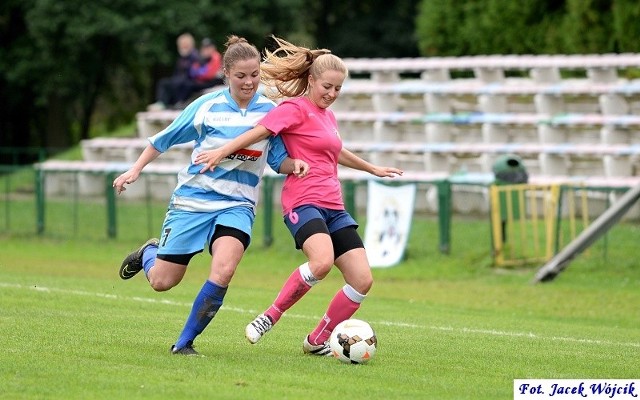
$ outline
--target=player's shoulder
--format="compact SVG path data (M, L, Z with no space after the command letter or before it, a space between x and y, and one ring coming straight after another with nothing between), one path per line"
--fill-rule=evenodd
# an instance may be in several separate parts
M265 95L259 92L258 91L255 103L261 105L265 105L273 107L274 107L278 104L276 102Z
M207 92L203 94L195 100L203 103L212 101L225 102L227 101L227 96L225 96L225 91L229 92L228 91L228 87L221 87L221 88Z
M260 93L256 93L254 98L249 105L249 109L253 112L267 112L271 110L276 107L276 103L272 100L266 96Z
M293 112L294 113L300 111L304 111L305 109L304 105L300 101L299 96L294 98L287 98L275 103L277 108L282 112L289 113Z
M197 98L190 106L194 113L215 111L226 110L230 102L229 97L225 95L225 91L228 91L228 89L224 88L216 91L206 93Z

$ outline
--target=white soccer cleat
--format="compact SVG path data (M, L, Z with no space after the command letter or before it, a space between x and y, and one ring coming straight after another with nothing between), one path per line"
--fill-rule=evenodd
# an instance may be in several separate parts
M245 331L245 335L248 341L253 344L257 343L264 334L270 330L273 326L271 319L267 316L263 314L260 314L250 323L246 326Z
M318 345L314 345L309 342L309 336L306 336L303 342L303 353L308 354L322 356L327 356L331 357L332 355L331 349L328 341Z

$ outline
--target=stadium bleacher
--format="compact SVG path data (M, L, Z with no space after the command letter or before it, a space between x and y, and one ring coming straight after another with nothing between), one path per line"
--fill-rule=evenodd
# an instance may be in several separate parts
M345 82L340 97L333 106L347 148L374 162L402 167L410 173L462 175L468 172L470 182L476 176L483 176L478 182L484 182L497 155L512 153L522 157L533 181L542 182L566 181L605 182L613 187L639 183L638 170L640 155L640 80L626 78L625 71L640 65L640 54L598 54L592 55L489 56L400 59L345 59L351 75ZM132 163L146 143L145 139L167 126L178 114L180 110L143 111L137 114L137 138L123 139L98 138L82 142L83 156L87 162L102 163L110 161ZM191 145L177 147L158 159L159 163L184 165L189 159ZM486 194L480 190L481 202L486 201ZM418 201L416 207L426 207L426 203Z

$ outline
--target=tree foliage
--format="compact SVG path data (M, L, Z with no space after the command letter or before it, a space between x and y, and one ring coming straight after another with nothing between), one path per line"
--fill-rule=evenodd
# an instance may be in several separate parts
M529 1L497 0L420 0L416 22L419 53L426 56L454 56L492 54L560 54L622 52L636 52L639 47L635 39L640 28L637 23L640 12L640 6L636 0L533 0Z
M85 138L96 123L116 125L133 120L135 113L153 100L155 81L170 70L175 58L175 39L181 32L190 31L196 38L211 37L221 49L230 33L243 36L260 48L271 45L269 36L273 34L310 47L324 47L343 57L376 57L453 56L486 54L637 52L636 38L640 27L636 22L640 16L640 5L634 0L410 0L397 2L381 0L236 0L232 2L215 0L136 0L4 0L0 5L0 122L0 147L45 146L63 148Z
M1 11L1 31L9 36L3 48L1 69L2 97L10 99L2 117L3 142L19 146L25 138L30 145L64 147L86 136L99 99L103 97L126 107L148 81L147 74L149 67L159 62L170 62L176 55L167 52L166 43L184 30L191 29L192 23L200 14L201 2L157 1L143 0L132 2L125 0L101 0L90 2L78 0L29 0L9 2ZM118 96L118 86L128 86L131 90Z
M175 56L175 39L181 32L190 31L196 38L211 37L222 50L227 37L232 33L245 37L259 48L270 45L269 35L276 34L296 43L331 48L335 53L345 56L382 56L416 54L412 26L416 0L389 5L384 2L275 0L236 0L232 3L212 0L196 0L188 2L177 0L98 0L90 2L78 0L6 0L0 7L0 27L2 47L0 51L0 99L5 106L0 112L1 146L41 146L63 148L89 136L91 123L99 122L116 125L134 118L134 113L153 100L155 81L170 72Z
M362 1L358 0L326 0L319 2L321 6L315 13L316 38L319 46L329 48L335 53L343 57L414 57L418 55L413 20L414 22L418 1L414 0L397 1L379 0Z

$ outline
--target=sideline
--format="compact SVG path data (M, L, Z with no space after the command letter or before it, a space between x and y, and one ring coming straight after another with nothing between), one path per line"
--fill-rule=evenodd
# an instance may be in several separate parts
M465 327L459 328L447 326L428 326L408 323L388 321L373 321L368 321L373 325L381 325L404 328L417 329L423 329L460 334L467 334L528 339L544 341L577 343L590 345L603 346L614 346L640 348L640 342L620 342L605 340L592 339L558 336L544 336L529 332L514 332L489 329L469 328ZM193 303L180 302L169 300L161 300L136 296L132 297L101 293L36 286L30 286L0 282L0 288L9 288L30 290L47 293L59 293L73 295L95 297L118 300L125 300L190 308ZM230 307L223 305L222 310L252 315L257 314L257 310L246 309L234 307ZM310 320L316 320L321 317L286 312L285 317Z

